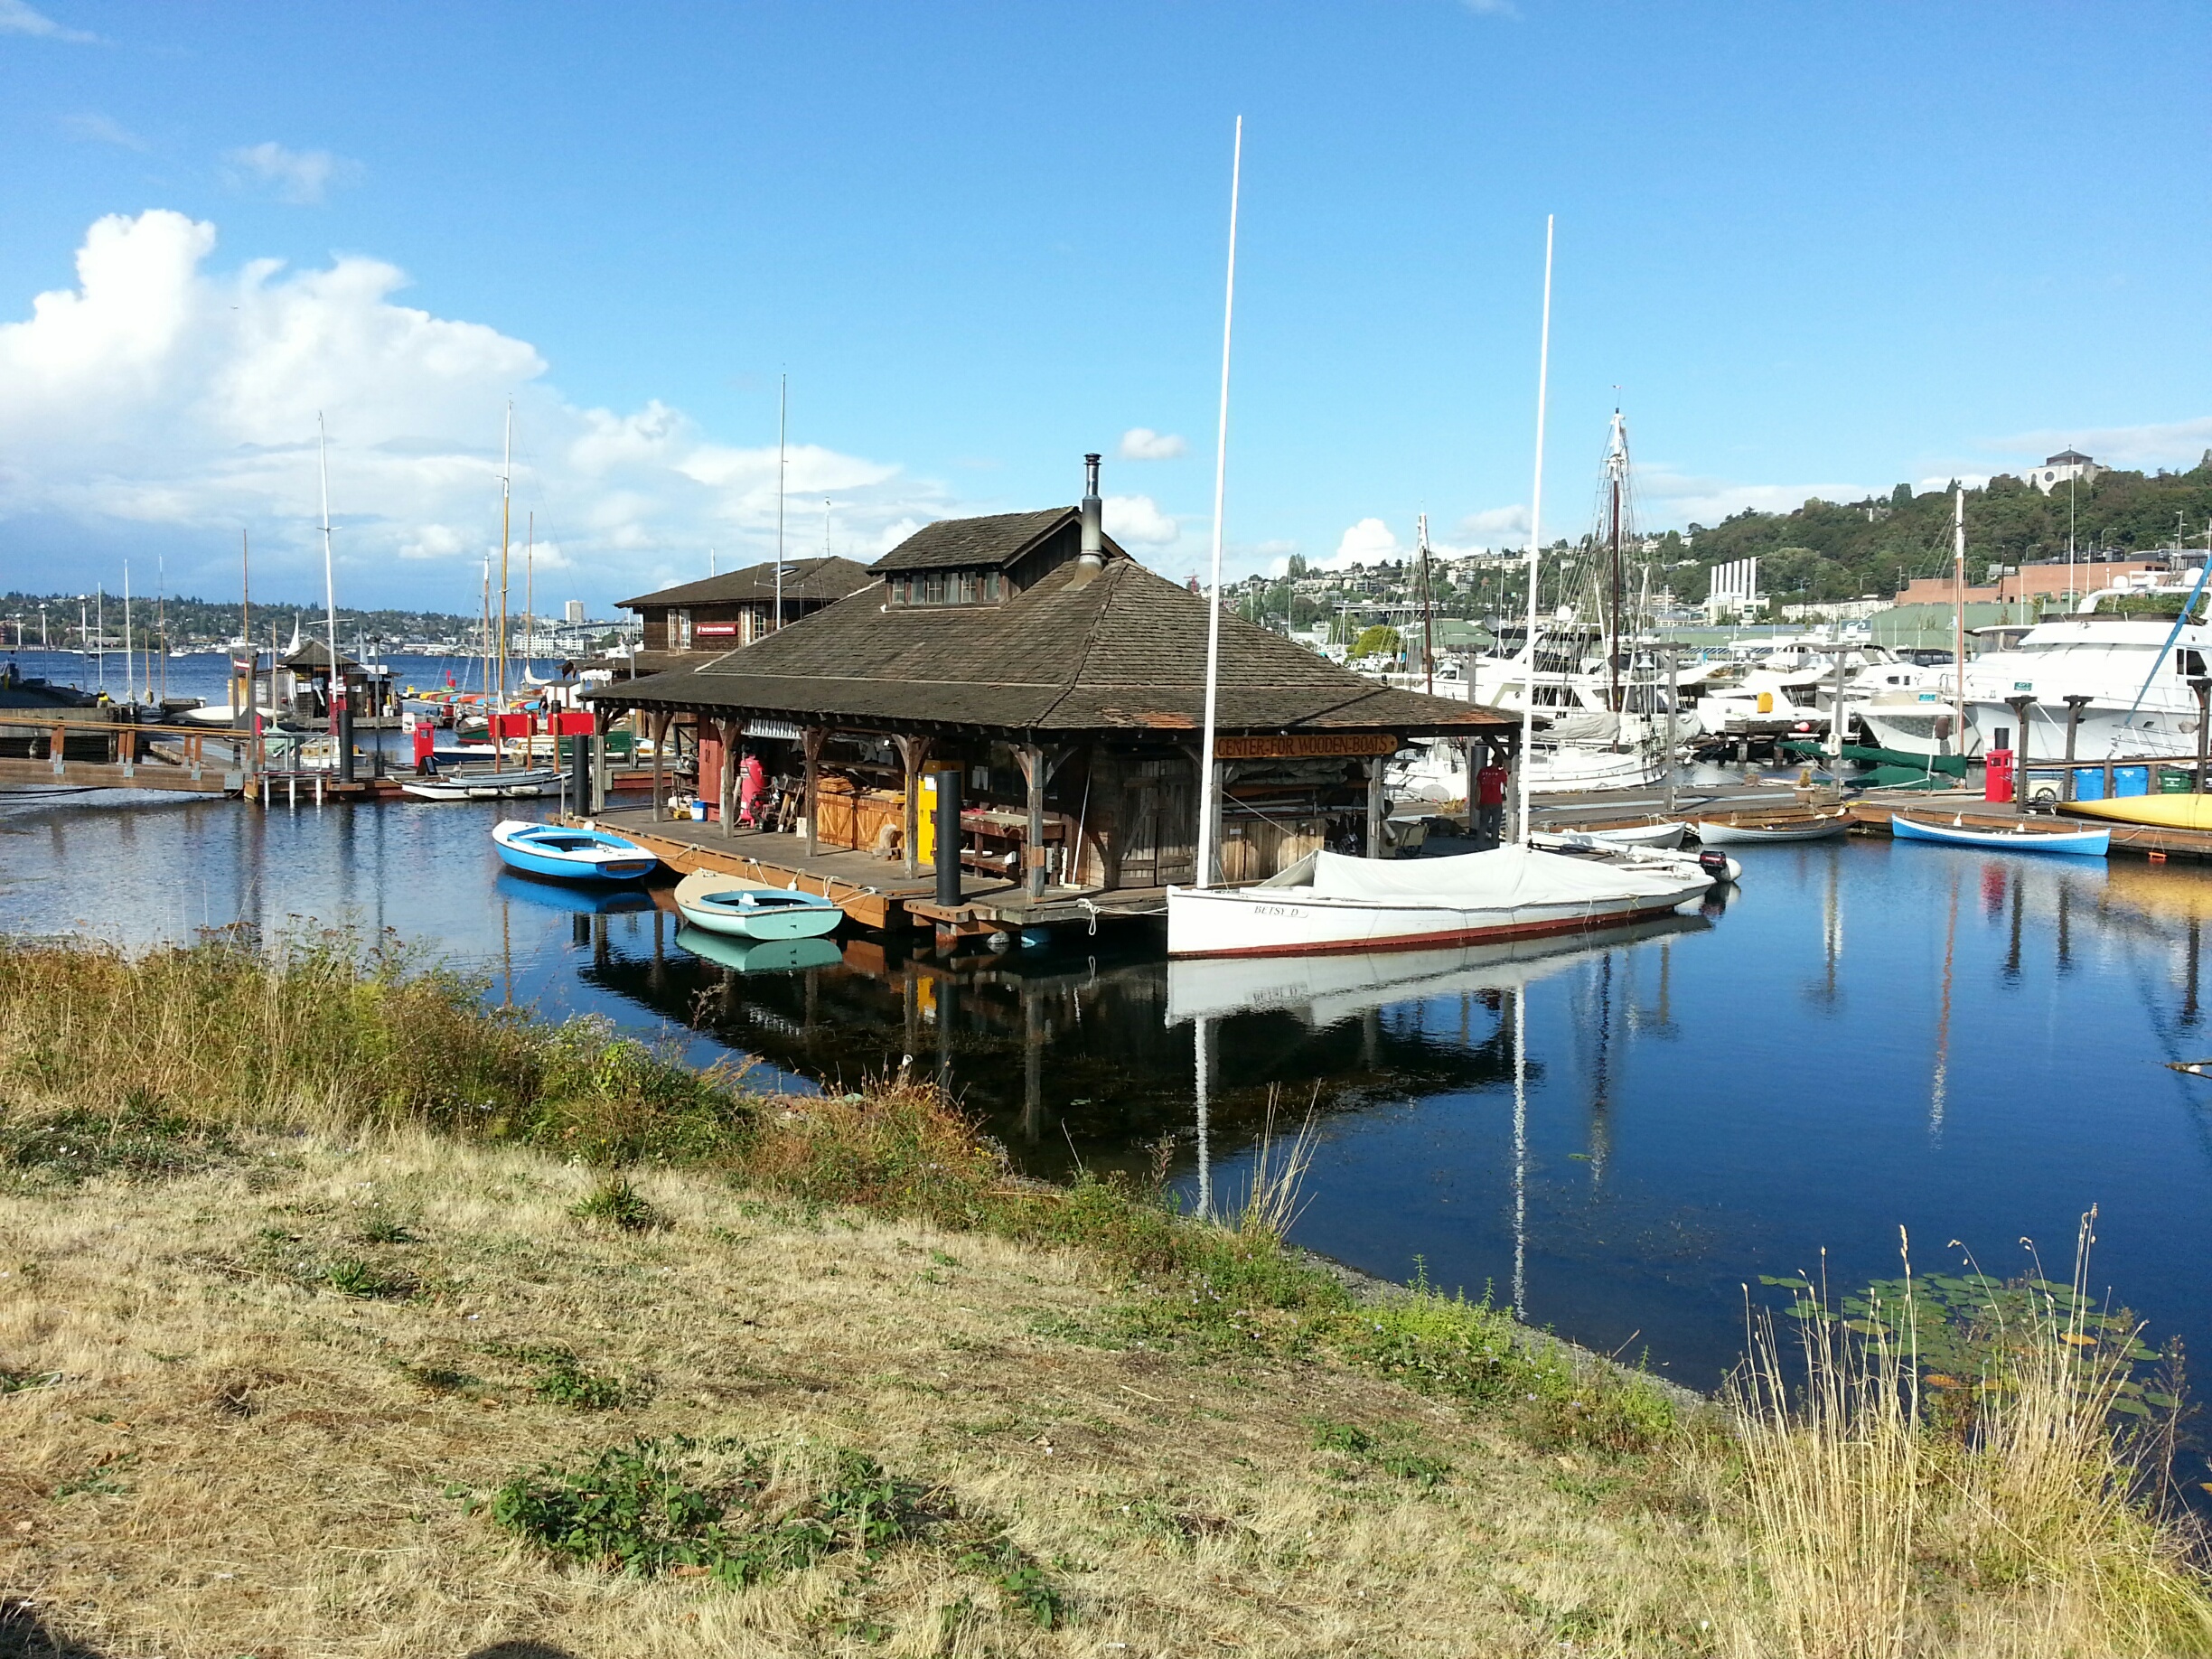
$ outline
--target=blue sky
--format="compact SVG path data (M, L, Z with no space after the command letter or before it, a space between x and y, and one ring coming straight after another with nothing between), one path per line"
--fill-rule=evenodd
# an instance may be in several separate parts
M1227 531L1233 571L1407 544L1419 511L1447 546L1511 545L1525 535L1543 215L1560 216L1546 530L1584 525L1614 390L1627 409L1649 526L2020 465L2070 440L2122 464L2190 464L2212 441L2207 393L2207 11L2195 5L1794 7L1412 1L1251 5L248 6L0 1L0 586L78 587L165 565L173 588L230 592L242 526L269 595L317 589L314 413L327 411L342 599L467 608L499 522L498 453L505 401L517 399L516 520L534 512L554 594L609 600L773 548L776 376L791 375L790 546L836 548L864 558L929 517L1072 501L1084 449L1104 450L1114 523L1133 551L1177 576L1198 567L1208 539L1231 122L1247 120ZM1184 440L1167 459L1122 459L1132 429Z

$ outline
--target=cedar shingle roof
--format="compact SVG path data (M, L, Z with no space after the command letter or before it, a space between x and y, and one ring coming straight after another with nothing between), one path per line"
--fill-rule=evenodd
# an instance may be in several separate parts
M776 593L775 563L771 561L617 602L622 608L635 609L649 606L773 602ZM836 557L785 560L782 593L786 602L839 599L868 585L874 579L868 568L852 560Z
M748 646L700 665L607 686L588 695L614 707L720 709L901 729L933 725L1034 732L1195 731L1202 724L1207 607L1204 599L1122 556L1083 583L1079 566L1064 564L1002 605L886 607L882 586L873 586ZM1297 729L1487 732L1512 724L1497 711L1389 688L1337 666L1277 634L1224 614L1217 727L1230 733Z
M1036 511L938 520L923 527L876 561L871 568L876 572L958 567L992 567L1003 569L1056 533L1081 521L1078 507L1065 507ZM1107 539L1109 558L1122 552Z

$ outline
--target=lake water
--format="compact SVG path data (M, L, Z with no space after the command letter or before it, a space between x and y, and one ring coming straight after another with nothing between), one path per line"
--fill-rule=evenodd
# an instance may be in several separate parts
M702 1059L735 1052L801 1087L845 1084L904 1063L944 1077L1028 1170L1166 1166L1190 1202L1234 1203L1271 1099L1289 1123L1317 1111L1299 1241L1375 1274L1493 1293L1582 1343L1637 1354L1689 1385L1710 1388L1740 1349L1746 1284L1822 1264L1839 1286L1894 1273L1901 1226L1922 1271L1952 1267L1958 1240L1992 1273L2023 1271L2027 1237L2063 1279L2080 1213L2100 1206L2095 1279L2166 1336L2206 1353L2212 1308L2212 1087L2164 1064L2212 1054L2198 974L2212 876L2189 866L2013 858L1873 839L1742 850L1741 886L1701 918L1523 953L1170 968L1147 933L1075 933L1047 950L941 961L860 940L831 965L783 973L736 972L680 946L676 917L657 908L581 911L569 893L500 872L486 834L499 806L410 803L261 811L233 801L108 795L0 800L0 930L147 942L239 919L380 928L486 972L492 994L557 1015L588 1010ZM1202 1026L1207 1057L1203 1139L1196 1060Z

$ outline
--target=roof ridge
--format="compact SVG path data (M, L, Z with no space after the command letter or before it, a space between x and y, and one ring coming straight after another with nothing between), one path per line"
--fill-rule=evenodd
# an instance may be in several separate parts
M1086 633L1072 674L1068 675L1052 701L1038 713L1036 724L1042 725L1072 696L1083 679L1099 642L1100 633L1110 609L1105 603L1094 602L1093 619ZM1120 565L1133 565L1135 560L1110 561L1101 567L1091 583L1084 585L1086 589L1103 579L1120 580Z

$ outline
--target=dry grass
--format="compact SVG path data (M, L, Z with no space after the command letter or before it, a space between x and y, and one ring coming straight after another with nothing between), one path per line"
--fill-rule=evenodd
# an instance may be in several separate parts
M2185 1534L2141 1504L2137 1463L2110 1427L2115 1361L2077 1322L2047 1316L2001 1345L1971 1416L1929 1420L1913 1355L1811 1323L1799 1387L1768 1332L1726 1422L1633 1376L1546 1344L1486 1307L1426 1292L1366 1302L1280 1247L1305 1164L1304 1138L1270 1139L1235 1226L1195 1226L1131 1186L1023 1185L933 1090L896 1079L843 1099L762 1100L728 1075L690 1073L585 1021L550 1028L479 1007L473 988L331 938L277 945L236 937L133 961L91 950L0 944L0 1655L461 1654L526 1640L579 1654L1376 1654L2105 1656L2212 1651L2212 1614ZM577 1516L622 1500L629 1532Z
M110 1183L0 1198L0 1364L56 1382L0 1396L0 1580L55 1634L116 1655L460 1654L497 1640L539 1639L578 1654L1381 1653L1698 1651L1701 1589L1728 1579L1729 1558L1702 1520L1656 1502L1638 1465L1590 1453L1536 1456L1509 1436L1391 1382L1343 1366L1263 1360L1207 1363L1048 1334L1095 1325L1111 1297L1082 1254L733 1194L712 1177L669 1171L635 1178L666 1226L639 1233L575 1218L595 1177L530 1149L473 1147L400 1129L342 1144L325 1137L247 1141L230 1167L152 1183ZM839 1550L813 1568L745 1590L563 1566L515 1542L465 1504L546 1459L586 1460L603 1448L673 1435L858 1448L1006 1533L1045 1570L1073 1622L1049 1631L959 1553L918 1543L870 1561ZM583 1411L540 1395L528 1353L551 1345L629 1390L622 1408ZM346 1296L293 1270L336 1255L367 1256L417 1287L403 1299ZM1426 1482L1314 1445L1317 1418L1449 1467Z
M1930 1418L1916 1337L1923 1326L1908 1261L1895 1304L1876 1303L1861 1321L1836 1317L1819 1287L1791 1364L1767 1319L1758 1321L1729 1402L1744 1467L1743 1489L1762 1618L1738 1624L1735 1645L1747 1655L1781 1650L1799 1659L1888 1659L1941 1652L2013 1657L2212 1652L2212 1617L2197 1527L2174 1517L2160 1520L2143 1502L2148 1476L2113 1427L2136 1330L2113 1335L2088 1320L2093 1213L2082 1220L2070 1298L2039 1295L2015 1323L1991 1332L1990 1359L1967 1388L1971 1407Z

